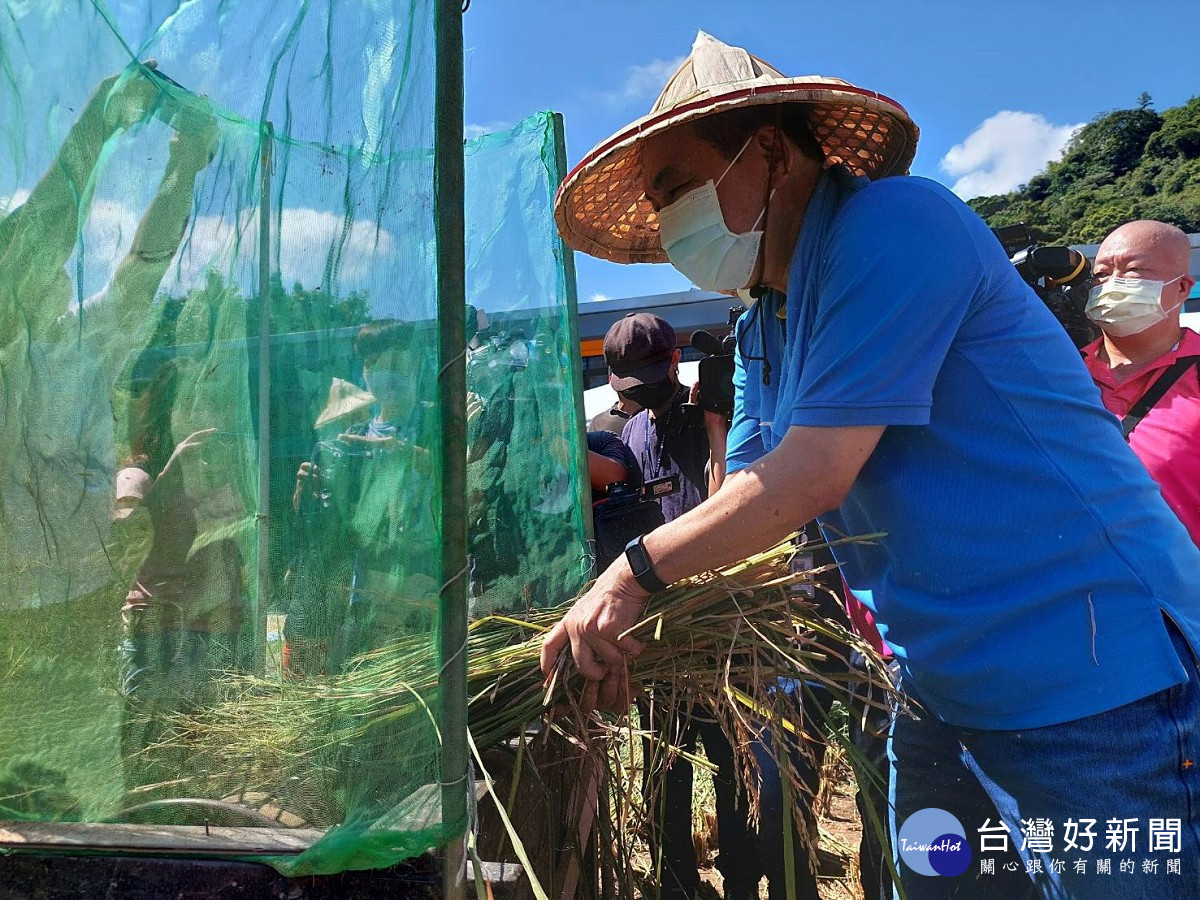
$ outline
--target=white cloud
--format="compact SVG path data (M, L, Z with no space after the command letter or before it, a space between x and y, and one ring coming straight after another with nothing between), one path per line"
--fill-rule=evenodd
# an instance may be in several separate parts
M657 96L665 85L670 76L680 67L686 57L680 56L669 60L656 59L645 65L635 65L630 68L624 88L625 99L635 99L648 96Z
M84 225L83 244L89 257L110 260L114 263L119 261L117 257L118 249L122 256L131 242L138 226L139 219L132 209L123 203L108 199L94 199Z
M369 280L372 267L392 258L397 248L393 235L387 229L377 229L373 222L356 220L343 240L344 217L328 211L291 206L282 211L281 231L272 238L278 241L281 279L288 286L297 281L310 288L322 285L329 248L341 243L337 281L341 290L364 286ZM248 209L239 224L221 216L199 215L189 227L186 241L168 271L162 287L170 291L185 290L202 281L205 271L213 267L226 272L235 270L234 256L252 277L257 255L258 214ZM83 232L89 268L110 274L128 250L140 219L133 209L116 200L100 199L93 201Z
M610 300L610 297L602 293L597 292L592 294L590 298L589 298L591 302L601 302Z
M331 246L341 240L343 217L327 211L299 207L283 209L280 233L272 237L279 242L280 275L285 286L298 282L310 288L318 286L323 282L325 263ZM395 245L392 235L385 229L376 229L374 223L358 220L353 223L341 249L337 280L345 288L363 284L373 263L394 254ZM200 216L196 221L184 262L181 281L187 284L190 274L194 279L214 260L228 260L231 256L238 236L234 225L226 219L212 216ZM257 247L258 216L253 213L240 234L240 247ZM189 271L188 259L196 261Z
M680 56L669 60L655 59L647 64L628 66L624 82L618 87L602 94L603 99L610 104L620 104L657 96L661 91L669 78L682 63L686 57Z
M302 207L288 207L282 211L280 232L272 237L278 244L281 277L286 286L298 281L309 288L321 285L330 248L340 243L337 282L343 291L367 284L373 267L393 258L397 242L387 229L377 229L373 222L356 219L343 239L344 218L333 212ZM251 266L257 265L258 211L246 210L240 224L221 216L200 215L189 226L186 243L181 247L164 280L163 288L170 290L186 289L201 281L206 270L212 266L228 272L235 256ZM127 253L140 221L140 214L127 203L106 197L93 198L83 230L83 242L87 268L103 283ZM30 192L20 188L8 196L0 196L0 215L26 202ZM84 290L100 287L95 282Z
M508 130L513 127L512 123L504 121L493 121L485 123L467 124L464 128L464 139L471 140L481 137L485 135Z
M941 170L956 179L951 189L965 199L983 195L999 194L1013 190L1044 169L1049 162L1059 160L1070 138L1084 123L1061 125L1052 124L1039 114L1008 110L998 112L984 121L961 143L951 148L940 161Z
M0 196L0 217L4 216L11 210L21 205L28 199L30 193L29 189L19 188L12 194L8 196Z

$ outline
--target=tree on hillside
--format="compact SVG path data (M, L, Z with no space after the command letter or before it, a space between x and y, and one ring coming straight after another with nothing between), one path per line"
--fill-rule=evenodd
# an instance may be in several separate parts
M1146 142L1162 125L1161 117L1153 109L1139 108L1114 111L1098 118L1086 125L1072 138L1060 167L1060 174L1070 168L1078 168L1083 176L1106 181L1114 180L1135 168L1140 161Z
M1116 110L1097 116L1072 138L1062 159L1029 180L1028 184L1009 194L975 198L969 204L992 226L1026 222L1037 241L1060 243L1096 243L1116 226L1135 218L1151 218L1169 222L1190 232L1200 231L1200 97L1160 113L1151 108L1152 100L1144 91L1135 108Z

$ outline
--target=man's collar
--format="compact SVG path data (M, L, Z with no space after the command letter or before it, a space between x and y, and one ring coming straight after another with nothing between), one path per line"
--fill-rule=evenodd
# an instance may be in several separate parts
M787 296L790 301L792 293L800 296L805 279L812 280L820 264L820 255L823 250L829 229L838 212L848 198L871 183L866 177L854 175L840 164L826 168L821 174L805 209L802 225L793 251L791 268L789 274Z
M1125 385L1132 378L1137 378L1147 373L1167 368L1181 357L1200 355L1200 334L1183 326L1180 338L1172 348L1155 359L1143 364L1124 378L1118 381L1111 366L1105 359L1102 349L1104 345L1103 335L1080 351L1093 376L1111 386Z

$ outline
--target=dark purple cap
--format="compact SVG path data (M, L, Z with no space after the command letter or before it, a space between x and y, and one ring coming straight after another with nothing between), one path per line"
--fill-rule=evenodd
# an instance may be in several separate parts
M610 384L614 390L621 391L643 384L659 382L667 379L676 345L676 334L671 325L661 318L649 313L632 313L615 322L604 338L604 355L610 371Z

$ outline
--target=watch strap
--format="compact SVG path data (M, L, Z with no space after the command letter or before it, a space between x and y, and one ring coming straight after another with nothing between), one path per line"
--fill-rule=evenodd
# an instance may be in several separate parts
M644 546L644 535L640 535L628 543L625 549L625 554L632 573L640 586L650 593L656 593L666 589L669 585L661 579L654 570L652 563Z

